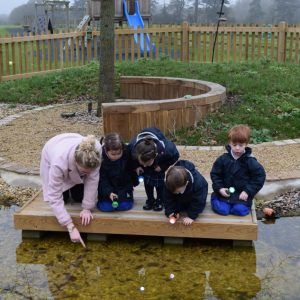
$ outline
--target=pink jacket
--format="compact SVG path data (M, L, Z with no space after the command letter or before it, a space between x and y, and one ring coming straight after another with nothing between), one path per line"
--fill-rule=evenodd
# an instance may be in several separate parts
M89 174L82 178L81 178L75 162L75 148L80 144L84 137L78 134L72 133L64 133L56 136L50 139L45 145L42 152L40 167L40 173L42 180L42 184L44 201L48 202L52 208L55 215L61 225L65 226L72 222L72 220L69 214L66 210L63 199L63 192L78 184L84 183L84 195L82 203L82 209L91 209L95 207L99 177L99 167L94 170ZM101 146L99 142L96 142L96 146L101 154Z

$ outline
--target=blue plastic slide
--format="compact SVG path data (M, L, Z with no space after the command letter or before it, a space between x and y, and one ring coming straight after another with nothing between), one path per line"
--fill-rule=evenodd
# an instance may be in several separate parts
M124 14L126 18L129 27L135 29L140 28L144 28L144 23L140 14L138 0L135 0L135 12L133 15L129 15L127 8L127 5L126 0L123 0L123 4ZM149 54L151 45L150 40L149 34L148 33L144 34L144 33L135 33L134 35L134 39L135 43L140 43L140 47L141 53L143 56L145 46L144 37L146 37L146 53ZM153 55L155 55L155 52L156 48L154 43L153 42L152 47ZM140 35L139 41L138 38L138 34Z

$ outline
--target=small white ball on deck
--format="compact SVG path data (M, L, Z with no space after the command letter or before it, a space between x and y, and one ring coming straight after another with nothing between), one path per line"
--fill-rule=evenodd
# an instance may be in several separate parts
M172 272L169 277L171 280L174 279L175 276Z
M140 288L140 291L144 291L145 289L142 285Z

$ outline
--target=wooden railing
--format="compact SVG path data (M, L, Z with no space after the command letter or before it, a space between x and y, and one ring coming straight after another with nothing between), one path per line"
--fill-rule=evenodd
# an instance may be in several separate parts
M46 34L33 36L33 35L6 37L0 38L0 80L7 80L21 78L60 69L83 65L93 60L98 60L100 31L93 31L91 39L86 39L85 32L58 33L51 35ZM143 29L115 29L115 61L133 61L145 57L157 59L163 56L168 56L175 60L199 62L212 62L213 44L216 30L216 26L199 26L183 23L182 25L170 26L155 26ZM264 58L280 62L286 62L299 63L300 53L300 26L288 26L284 21L279 24L271 27L245 26L220 26L214 57L214 62L234 62L253 61ZM148 43L145 33L149 35L150 43ZM141 46L141 36L144 37Z

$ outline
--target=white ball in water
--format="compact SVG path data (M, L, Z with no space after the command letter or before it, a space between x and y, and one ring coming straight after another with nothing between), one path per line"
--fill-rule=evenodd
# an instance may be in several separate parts
M140 291L144 291L146 289L143 287L144 286L140 287Z
M9 64L10 66L14 64L13 63L12 61L9 61Z
M170 279L174 279L175 276L172 272L170 275Z

